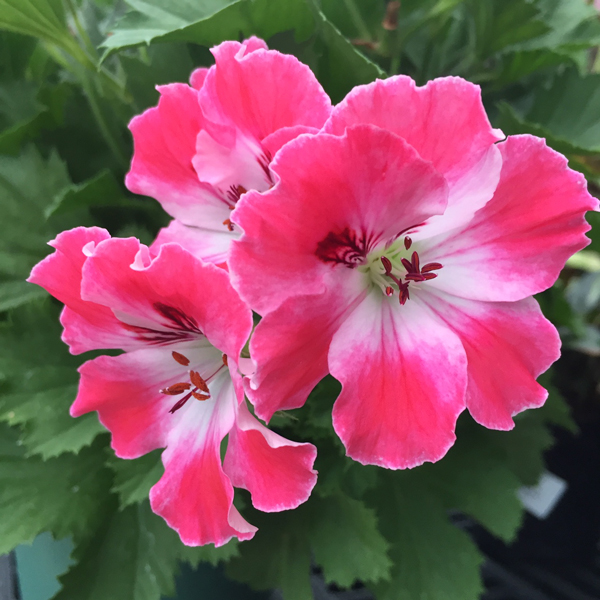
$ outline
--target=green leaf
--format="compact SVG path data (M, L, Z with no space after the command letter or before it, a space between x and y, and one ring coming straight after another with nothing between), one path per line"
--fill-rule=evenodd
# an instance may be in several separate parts
M214 566L230 561L233 558L239 556L239 549L240 543L234 538L226 544L217 548L212 544L208 544L204 546L196 547L182 546L180 550L180 558L195 568L201 563L208 563Z
M72 184L62 189L54 198L51 204L46 207L44 213L47 218L68 213L85 208L100 207L117 207L143 208L145 204L125 197L121 188L112 172L104 169L94 177L79 184Z
M313 27L312 17L304 0L286 0L286 2L273 2L269 0L205 0L201 2L191 2L187 0L127 0L136 11L127 14L116 26L102 45L107 49L107 53L128 47L151 43L179 41L192 42L206 46L212 46L226 39L239 39L239 36L247 37L254 34L266 39L279 32L295 29L298 41L308 38Z
M558 151L568 155L586 155L600 153L600 75L580 76L575 69L570 69L555 78L549 89L540 88L536 89L531 108L522 116L511 106L505 102L500 103L499 107L501 115L500 125L507 134L528 133L546 138L549 145Z
M306 600L312 598L311 588L309 579L311 558L307 529L312 513L305 504L294 510L268 514L252 511L252 516L248 517L251 523L257 526L259 530L251 541L240 545L240 556L231 560L226 567L226 573L235 580L243 582L258 590L280 589L285 600Z
M378 529L375 513L361 502L339 493L324 498L315 498L310 506L314 516L311 520L309 538L316 562L323 568L323 573L327 583L334 583L342 587L350 587L356 580L369 584L388 579L392 563L388 555L389 545Z
M29 454L40 454L45 459L69 452L77 452L82 448L91 444L98 434L104 431L94 412L75 419L70 416L69 408L76 396L78 376L76 369L82 360L72 356L60 339L61 328L58 319L58 307L47 300L42 303L23 307L13 312L9 321L0 325L0 376L3 380L0 396L0 420L22 427L21 443Z
M89 542L76 548L74 556L79 562L60 578L63 588L52 600L159 600L161 595L170 596L175 594L174 577L178 569L177 563L181 543L177 534L167 526L161 518L152 513L148 503L131 506L122 511L113 510Z
M374 588L378 600L459 600L477 600L483 590L479 573L479 567L483 558L467 535L448 522L444 505L421 483L421 476L418 470L407 472L382 472L382 484L371 496L371 504L375 507L384 534L392 546L390 554L394 564L390 581L377 584Z
M160 478L164 471L161 459L162 450L156 450L134 460L124 460L112 455L108 463L115 473L115 481L112 491L119 495L121 507L124 507L145 501L148 497L150 489Z
M300 58L306 61L315 73L334 103L339 102L354 86L371 82L377 78L385 77L384 71L378 66L357 50L325 16L320 10L314 8L315 22L315 29L308 55L300 54ZM309 0L312 6L313 0Z
M505 454L490 444L487 437L487 432L477 425L473 425L466 430L461 429L457 435L457 442L444 459L434 464L425 464L419 469L425 483L430 489L433 496L442 500L447 508L461 510L474 518L492 533L508 542L513 540L521 524L523 516L523 508L515 493L522 484L513 472Z
M0 29L4 29L18 33L29 35L61 44L68 35L66 27L64 10L62 0L0 0Z
M65 218L46 220L44 212L54 196L70 184L65 165L54 152L45 160L34 147L30 146L18 157L0 156L0 226L2 230L0 237L0 307L13 308L39 297L39 291L32 285L28 287L22 283L28 276L32 267L51 250L46 243L60 231L78 225L86 224L87 215L82 211L69 220ZM24 292L20 297L18 291Z
M323 569L325 580L349 587L354 581L377 582L387 578L392 565L388 555L389 545L378 529L375 513L362 503L339 492L325 497L313 494L307 502L294 510L266 515L254 510L246 517L260 529L251 541L240 545L240 556L232 560L225 568L230 576L260 590L276 588L281 590L285 600L304 600L311 597L309 576L310 570L311 554Z
M106 498L112 475L103 465L104 453L104 442L100 440L90 448L83 449L77 456L69 454L44 461L40 458L24 456L23 448L18 447L15 432L0 424L0 552L5 553L22 543L29 543L41 532L50 531L57 539L72 535L76 541L85 538L89 530L97 526L98 508Z

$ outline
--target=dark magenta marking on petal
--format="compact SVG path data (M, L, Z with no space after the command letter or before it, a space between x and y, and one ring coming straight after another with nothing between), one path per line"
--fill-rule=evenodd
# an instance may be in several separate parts
M319 242L315 253L318 258L324 262L331 263L342 264L349 268L354 268L363 264L370 249L369 241L366 234L357 235L355 231L347 227L342 232L338 233L330 232L323 240Z

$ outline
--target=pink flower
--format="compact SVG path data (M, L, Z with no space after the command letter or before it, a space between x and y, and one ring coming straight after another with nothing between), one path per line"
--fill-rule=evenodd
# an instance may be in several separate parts
M118 356L100 356L81 365L79 393L71 409L72 417L96 410L102 423L112 434L112 447L120 458L136 458L157 448L167 447L162 456L165 473L149 494L152 508L176 530L187 545L224 544L234 536L242 540L251 538L257 529L245 521L233 505L233 486L249 489L255 507L268 512L296 507L307 499L317 479L312 467L317 450L311 445L291 442L264 427L250 414L244 399L242 378L238 370L239 355L252 329L252 314L230 285L227 272L197 259L175 243L162 246L156 258L150 259L149 250L135 239L111 239L107 231L97 228L77 228L61 234L51 243L57 250L34 268L29 280L40 285L66 305L61 318L65 339L74 354L101 348L118 348L126 351ZM220 456L221 441L229 434L223 465Z
M308 67L292 56L269 50L263 41L253 37L242 43L227 41L211 49L217 63L209 69L200 68L192 74L190 85L174 84L158 87L161 97L158 105L131 120L130 128L134 136L135 152L125 183L132 192L156 198L175 220L159 234L152 251L162 244L172 241L180 243L198 257L216 264L224 263L230 243L239 236L230 220L230 214L241 194L250 189L265 191L275 183L268 164L282 145L302 133L319 131L331 112L330 100Z
M588 244L584 211L597 209L598 202L587 193L584 176L567 168L567 161L534 136L517 136L498 143L503 134L491 128L483 108L478 87L458 78L441 78L418 89L410 78L401 76L355 88L333 112L322 133L302 136L283 147L270 167L279 181L270 191L246 193L231 217L245 233L232 247L229 263L233 283L253 309L264 315L249 344L257 368L247 392L261 418L267 419L277 410L301 407L314 385L329 372L344 385L333 411L333 425L351 457L363 463L403 469L440 459L453 443L456 418L467 407L475 420L490 429L512 429L514 414L543 404L548 393L535 381L559 356L559 336L531 296L552 285L568 257Z

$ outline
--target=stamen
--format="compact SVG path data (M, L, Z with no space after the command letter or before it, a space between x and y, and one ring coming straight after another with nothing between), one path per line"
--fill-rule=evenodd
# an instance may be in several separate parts
M420 282L426 280L425 276L419 273L407 273L404 278L408 281Z
M178 401L176 403L169 411L170 415L174 413L185 405L187 401L191 398L191 397L193 393L192 391Z
M223 221L223 225L226 225L229 231L234 231L234 226L231 221L230 219L227 219Z
M209 389L206 382L200 375L198 372L191 370L190 373L190 379L193 385L197 388L208 394L209 393Z
M429 280L433 279L437 277L437 274L433 273L422 273L423 276L425 280Z
M188 366L190 364L190 360L188 358L181 354L173 350L172 355L172 356L176 362L184 366Z
M421 268L421 273L426 273L431 271L438 270L442 268L442 265L439 263L428 263Z
M385 275L390 275L392 270L392 264L390 260L385 256L381 256L381 261L384 267L385 271Z
M200 401L204 401L210 398L210 395L206 395L198 393L199 392L192 391L191 393L193 397Z
M406 250L410 249L410 248L412 244L412 239L408 236L404 238L404 245Z
M408 259L404 258L402 258L401 261L403 265L407 271L409 273L413 272L413 264Z
M405 305L406 301L410 299L409 292L409 287L408 282L401 284L399 291L399 301L401 305Z
M387 286L386 289L386 295L388 296L392 296L394 291L392 287L391 286Z
M227 366L228 366L228 359L226 354L223 354L222 359L224 365Z
M420 262L418 252L414 251L411 257L412 267L413 265L414 272L419 273L420 273Z
M184 382L180 382L182 383L177 383L170 386L166 388L160 390L160 393L167 395L177 395L181 393L190 389L191 387L190 383Z

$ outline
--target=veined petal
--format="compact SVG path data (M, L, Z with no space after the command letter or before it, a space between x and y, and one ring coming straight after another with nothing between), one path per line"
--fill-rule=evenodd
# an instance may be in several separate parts
M382 297L378 290L368 296L342 325L333 338L329 352L330 373L344 385L332 412L334 428L345 445L348 456L364 464L373 464L394 469L415 467L425 462L435 462L444 456L455 440L454 430L457 417L465 407L465 394L467 379L467 361L461 341L451 330L440 324L427 308L416 299L412 299L402 307L395 299Z
M467 300L444 294L423 293L420 297L460 338L466 351L468 366L467 407L474 419L481 424L492 429L508 430L514 427L513 416L524 410L541 406L547 398L547 392L535 379L560 357L560 340L557 330L542 314L538 304L532 297L515 302L482 302Z
M149 265L132 267L143 248L135 238L109 240L100 244L85 264L82 291L83 297L111 308L124 323L146 343L152 345L178 343L204 335L210 343L226 354L237 358L251 332L252 320L250 309L244 304L231 286L227 272L213 265L201 262L176 243L161 246L159 254Z
M234 486L246 489L251 493L253 505L258 509L267 512L273 512L295 508L308 499L317 479L317 472L312 468L316 457L317 449L312 444L292 442L268 429L250 414L245 402L239 405L235 426L229 434L227 451L224 462L224 470Z
M160 230L156 239L150 247L151 254L155 256L159 254L160 247L168 243L176 243L180 245L197 258L216 265L222 265L226 263L229 249L232 241L239 238L240 234L236 231L230 232L225 227L223 231L209 230L186 225L177 220L172 220L168 226Z
M96 245L111 237L106 230L95 227L89 228L80 227L61 233L49 244L57 250L34 267L28 280L41 286L66 305L61 316L61 322L64 328L62 339L68 344L72 353L77 354L87 351L104 348L123 347L134 349L140 345L122 326L108 307L81 299L82 268L87 258L84 250L91 252Z
M365 257L371 246L394 237L402 231L444 211L447 200L447 187L443 177L398 136L373 126L350 127L342 137L325 134L304 135L288 143L280 150L271 166L280 179L273 189L263 194L249 192L241 198L230 218L243 229L242 239L233 243L229 263L233 283L250 305L260 313L270 312L290 296L322 293L325 279L338 269L351 270ZM338 255L346 255L347 245L355 255L353 264L336 264ZM330 244L331 257L322 255L323 244Z
M349 293L343 288L319 295L294 297L287 300L278 308L264 317L255 329L250 342L250 353L257 367L245 391L255 407L256 414L267 422L276 411L301 407L315 385L328 373L327 356L332 337L352 308L358 304L367 292L358 282L353 292Z
M492 128L482 105L480 87L458 77L446 77L436 79L419 88L409 76L400 75L354 88L333 110L330 118L324 127L324 131L341 135L347 127L363 123L376 125L397 134L408 142L424 160L431 161L436 170L444 175L449 185L448 207L443 215L431 217L423 231L413 235L413 239L439 234L469 221L475 212L490 200L498 182L502 160L500 153L493 144L504 137L501 131Z
M176 362L171 355L171 348L149 348L129 352L115 357L101 356L85 363L79 369L81 376L78 395L71 408L71 415L76 417L91 411L98 411L100 421L112 434L112 447L120 458L136 458L157 448L166 447L170 431L182 420L189 419L189 409L206 410L207 406L196 401L189 402L174 414L168 412L178 400L177 396L161 394L160 390L182 381L189 381L188 368ZM210 346L200 348L188 342L177 346L178 351L190 359L191 368L205 374L213 372L222 364L220 352Z
M598 210L598 201L587 192L584 176L568 168L566 158L547 147L543 139L527 135L511 137L498 145L503 155L503 163L500 181L493 198L481 209L467 225L421 242L427 261L441 263L445 267L438 278L428 282L428 287L466 298L489 301L515 301L547 289L556 280L568 257L586 246L590 242L584 233L590 229L584 217L585 210Z

